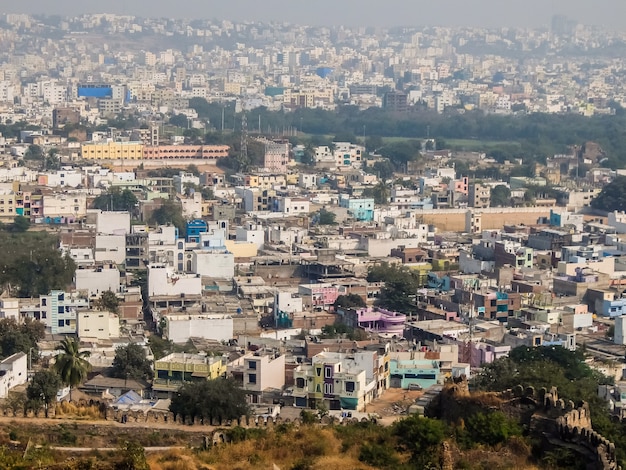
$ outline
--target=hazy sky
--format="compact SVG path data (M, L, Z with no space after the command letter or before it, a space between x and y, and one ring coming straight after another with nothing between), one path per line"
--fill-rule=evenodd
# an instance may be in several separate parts
M626 0L395 0L165 0L22 0L16 1L0 0L0 12L39 13L69 15L84 13L110 13L129 14L146 17L211 18L239 20L286 21L303 24L386 26L396 25L415 26L429 25L512 26L533 26L548 25L553 14L564 14L585 24L605 25L617 29L626 29Z

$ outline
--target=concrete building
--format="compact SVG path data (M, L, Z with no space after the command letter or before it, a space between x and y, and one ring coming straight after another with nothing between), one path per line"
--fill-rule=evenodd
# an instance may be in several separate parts
M148 266L148 292L150 297L157 296L175 297L180 298L186 295L201 295L202 291L202 281L200 276L183 274L175 272L174 269L163 264L152 264Z
M130 214L126 211L116 211L111 208L111 210L103 211L96 209L96 233L104 235L124 235L130 232ZM88 213L94 213L91 209Z
M300 365L294 371L294 385L293 389L294 405L298 407L309 408L315 408L319 405L323 405L332 410L363 410L368 403L389 387L389 357L387 353L380 355L378 351L361 351L348 354L344 353L322 352L312 357L312 365Z
M217 314L196 314L179 313L175 314L167 314L163 316L165 323L163 331L166 338L177 344L185 344L191 337L195 337L219 341L227 341L233 338L233 317L229 315Z
M16 320L16 321L20 319L19 300L18 298L4 298L0 300L0 319L12 319Z
M236 379L241 380L242 388L248 392L249 399L251 403L259 403L263 392L271 389L276 390L282 390L285 385L285 356L279 353L272 351L258 351L253 353L249 353L239 358L228 366L228 372Z
M209 356L202 354L173 353L154 362L154 377L152 389L160 395L170 396L186 383L196 380L211 380L225 375L227 369L224 359L219 356Z
M468 206L475 208L486 208L490 207L491 186L474 183L469 185Z
M74 334L77 330L77 312L79 308L88 308L88 303L87 299L62 291L54 290L48 295L44 295L40 296L39 311L40 315L40 319L45 325L49 333L54 334Z
M75 272L75 282L76 290L80 292L85 292L89 296L99 296L104 292L108 291L117 292L120 290L120 272L116 265L112 264L95 266L79 266Z
M78 312L77 317L77 331L79 339L82 341L89 339L106 340L113 338L118 338L120 335L120 325L119 318L115 313L104 311L100 311L86 310Z
M15 387L26 383L28 379L28 364L27 355L23 352L19 352L0 361L0 398L2 399L7 398L10 390Z
M273 142L269 141L265 142L264 165L265 170L276 173L286 173L289 160L290 146L290 142Z
M143 159L143 154L144 144L140 142L120 142L111 141L107 142L89 142L81 144L81 155L83 159L90 160L139 160Z

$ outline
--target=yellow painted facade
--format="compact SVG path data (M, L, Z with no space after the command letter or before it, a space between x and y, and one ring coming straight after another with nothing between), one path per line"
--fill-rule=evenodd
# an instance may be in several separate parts
M139 160L143 159L144 144L140 142L98 142L96 143L85 143L81 145L81 153L83 158L89 160Z

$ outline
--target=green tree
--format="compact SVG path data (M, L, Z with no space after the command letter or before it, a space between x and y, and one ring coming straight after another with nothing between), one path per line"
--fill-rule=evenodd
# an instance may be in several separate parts
M385 308L403 313L411 313L416 310L415 299L418 289L423 285L418 273L405 267L386 264L372 267L368 272L367 280L370 282L384 282L377 304Z
M73 388L84 381L91 367L86 358L90 356L90 351L80 351L80 347L79 343L76 339L68 337L62 340L60 345L56 349L59 353L56 358L55 369L64 384L70 387L70 402L72 399L72 388Z
M626 176L617 176L611 183L607 184L597 196L591 201L591 205L593 208L609 212L618 211L623 211L626 207Z
M201 190L201 195L203 200L207 201L216 199L216 198L213 191L210 187L206 186L203 186Z
M45 335L45 328L44 324L38 321L26 318L23 323L19 323L13 319L0 319L0 357L7 357L20 352L31 354L31 360L37 357L38 351L37 342L43 339Z
M160 225L164 225L171 224L177 227L179 232L179 236L184 237L186 234L186 221L182 213L182 208L181 204L170 200L167 200L158 208L153 211L150 218L150 222Z
M13 232L21 233L25 232L29 229L30 225L30 220L26 217L19 215L14 218L13 223L11 228Z
M521 429L519 425L500 411L490 411L485 413L481 412L476 413L468 417L466 421L465 434L467 439L472 443L481 443L493 446L507 441L510 437L521 435Z
M58 148L53 148L49 150L47 155L44 160L43 165L43 170L59 170L61 167L61 161L58 155Z
M115 293L109 290L101 293L100 298L94 301L94 305L101 310L116 313L118 313L119 306L120 302Z
M412 455L411 463L415 464L417 468L430 468L433 464L437 465L439 458L439 448L446 435L446 431L444 423L438 420L427 418L414 414L395 423L393 427L393 434L398 437L400 446Z
M321 225L335 225L338 223L334 220L336 219L336 214L330 211L325 208L323 208L319 210L318 215L318 224Z
M138 199L131 190L127 189L121 190L118 188L111 188L108 192L96 197L92 203L92 208L108 211L127 211L132 214L136 209L138 203Z
M115 466L115 470L150 470L150 467L147 462L145 454L145 450L137 441L126 441L121 444L120 448L121 460Z
M200 418L206 420L230 420L237 419L249 413L245 391L239 388L234 380L229 378L217 378L217 379L188 383L182 386L172 399L170 409L174 414L192 418Z
M490 205L493 207L506 207L510 205L511 191L507 186L503 185L497 185L491 190L490 201Z
M131 343L125 346L117 347L111 370L111 376L119 378L131 378L137 380L147 380L151 379L153 375L150 361L146 358L146 352L143 347L135 343Z
M27 160L42 160L43 158L43 151L41 147L39 145L31 144L28 148L23 157Z
M340 308L362 308L366 307L366 303L362 297L357 294L352 293L345 295L339 295L333 305L335 309Z
M0 232L0 276L0 285L8 295L20 297L37 297L43 294L47 294L54 289L64 289L72 282L75 270L75 262L68 256L64 256L58 249L58 238L47 233L36 231L29 231L22 233L16 233Z
M58 374L52 370L43 370L35 373L28 385L26 392L28 400L34 405L37 406L44 405L46 419L48 416L48 407L56 401L57 392L61 387L61 380Z

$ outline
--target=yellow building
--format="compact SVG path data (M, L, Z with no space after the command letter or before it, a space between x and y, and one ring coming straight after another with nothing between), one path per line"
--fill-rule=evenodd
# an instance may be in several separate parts
M82 158L89 160L139 160L143 159L143 152L144 146L142 142L97 142L95 143L85 143L81 145L81 152Z
M155 362L154 371L155 376L153 384L153 390L160 392L173 392L177 390L186 383L201 380L210 380L225 376L227 369L224 359L220 356L209 356L197 354L177 353L173 353L160 359Z

